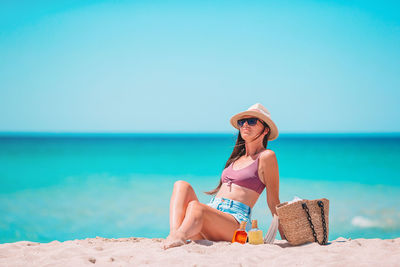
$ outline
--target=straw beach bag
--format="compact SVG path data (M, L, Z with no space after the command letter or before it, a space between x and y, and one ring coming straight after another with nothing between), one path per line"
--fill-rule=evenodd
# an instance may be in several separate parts
M283 229L284 234L288 242L293 245L298 245L310 242L317 242L321 245L327 244L329 231L329 200L325 198L313 200L301 200L290 203L286 202L276 205L276 211Z

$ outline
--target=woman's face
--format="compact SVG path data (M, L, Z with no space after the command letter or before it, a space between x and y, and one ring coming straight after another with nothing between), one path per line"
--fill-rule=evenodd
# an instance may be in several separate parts
M248 125L247 120L241 128L240 126L240 133L243 139L247 141L251 141L252 140L264 129L264 125L258 120L256 125L252 126ZM263 139L266 133L267 134L268 133L268 129L266 128L263 134L260 135L259 138ZM245 115L247 116L241 117L244 118L250 118L255 116Z

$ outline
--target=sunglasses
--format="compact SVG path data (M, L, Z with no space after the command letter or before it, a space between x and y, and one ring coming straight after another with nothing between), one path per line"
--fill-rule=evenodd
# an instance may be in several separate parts
M245 119L241 119L237 121L238 126L241 127L243 126L246 121L248 122L246 123L250 126L253 126L257 124L258 118L243 118Z

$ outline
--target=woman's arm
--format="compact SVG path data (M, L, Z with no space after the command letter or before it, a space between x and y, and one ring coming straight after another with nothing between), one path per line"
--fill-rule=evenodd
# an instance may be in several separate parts
M279 193L279 173L277 159L275 154L272 150L268 150L262 155L263 169L262 167L264 180L266 188L267 203L271 212L272 216L276 214L276 204L280 204ZM282 239L286 239L285 234L284 236L283 229L279 223L279 232Z

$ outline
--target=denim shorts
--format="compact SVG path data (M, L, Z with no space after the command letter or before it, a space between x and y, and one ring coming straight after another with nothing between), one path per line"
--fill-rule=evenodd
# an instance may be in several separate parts
M213 197L207 205L223 212L233 215L233 216L239 223L243 221L246 221L246 230L251 229L251 208L245 204L238 201L232 200L227 198L223 198Z

